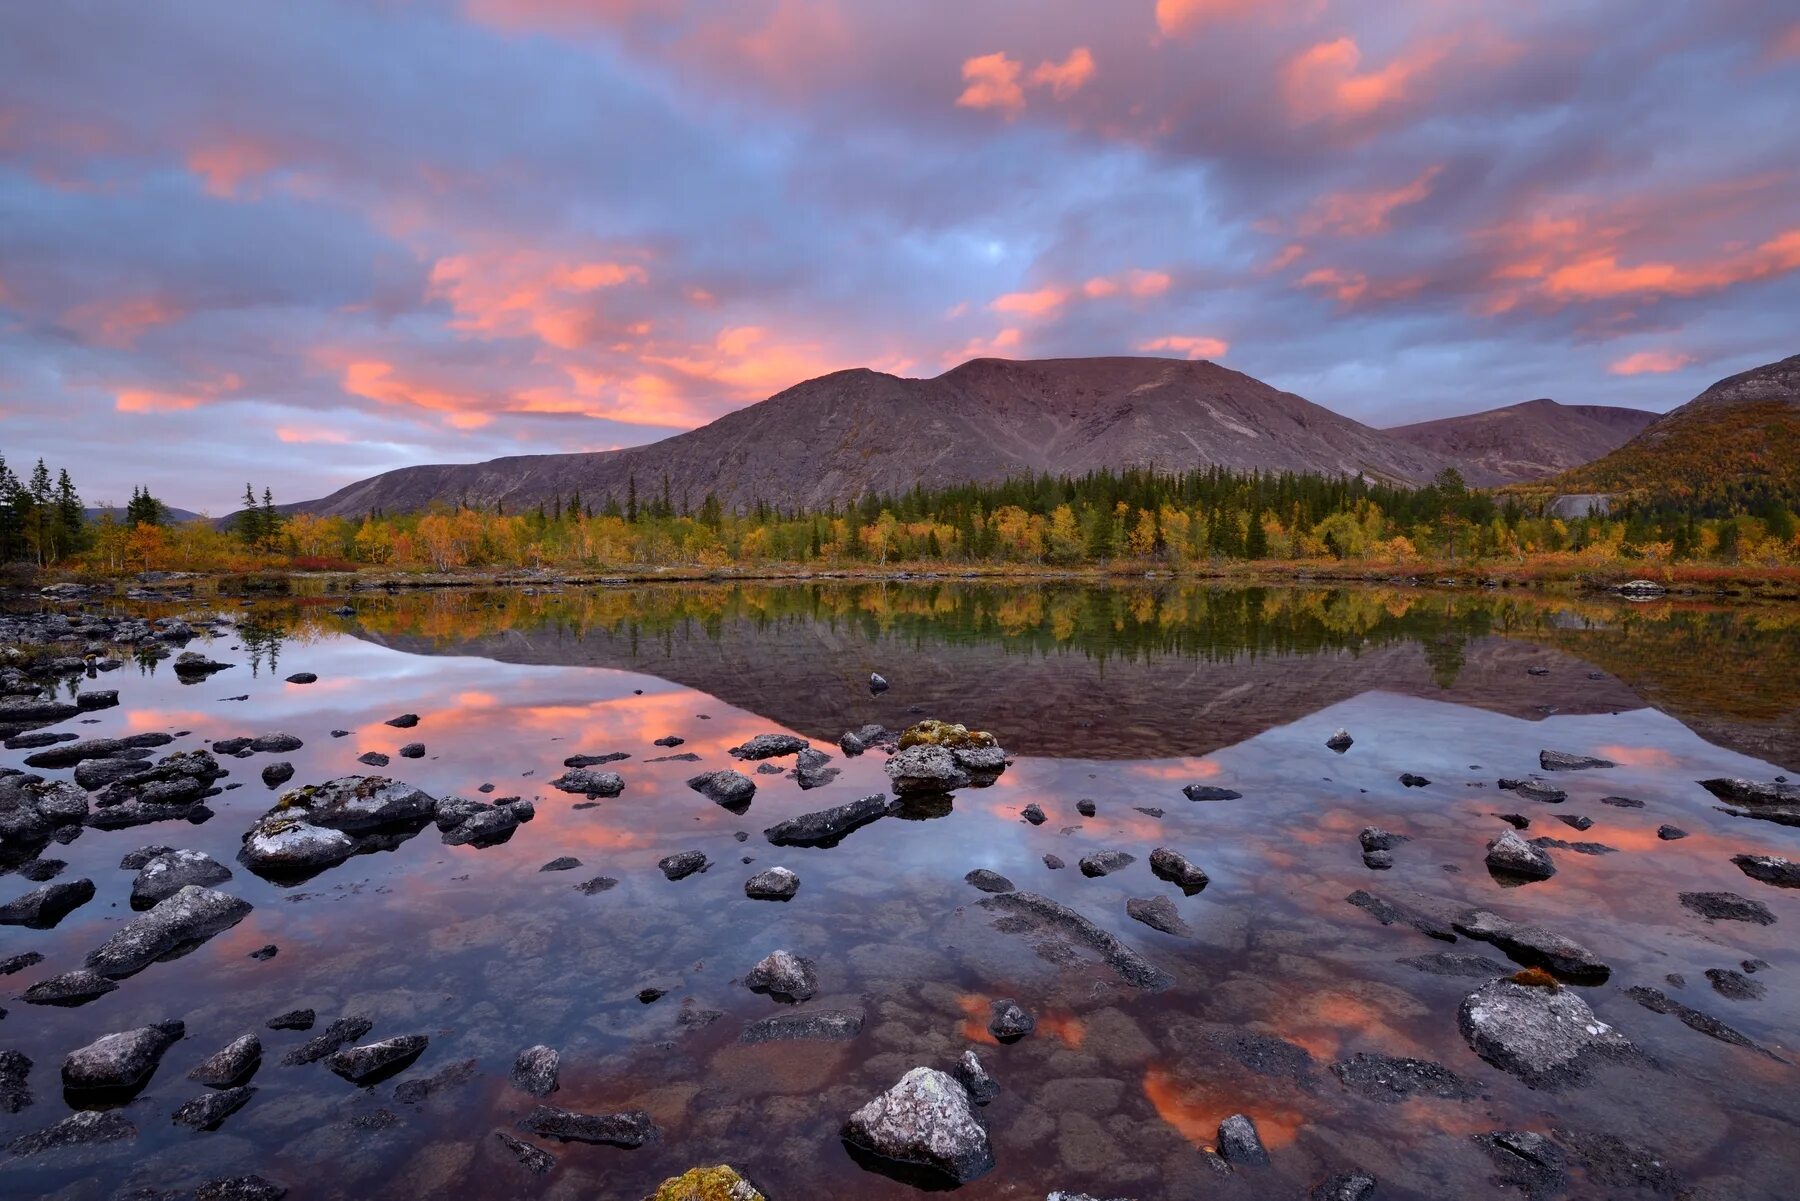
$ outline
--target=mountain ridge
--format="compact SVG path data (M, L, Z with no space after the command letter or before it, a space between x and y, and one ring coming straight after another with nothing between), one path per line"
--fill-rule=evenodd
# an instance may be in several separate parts
M1464 476L1471 485L1486 486L1520 482L1554 475L1609 453L1654 422L1659 414L1645 410L1613 406L1564 404L1549 398L1539 398L1489 410L1386 428L1386 433L1462 462Z

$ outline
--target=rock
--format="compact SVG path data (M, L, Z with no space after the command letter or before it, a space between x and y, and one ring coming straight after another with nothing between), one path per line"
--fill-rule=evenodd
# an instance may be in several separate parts
M1536 779L1511 779L1503 778L1497 782L1500 788L1511 791L1526 799L1547 804L1558 804L1567 800L1567 792Z
M1500 1172L1493 1183L1523 1192L1528 1199L1549 1198L1560 1191L1566 1179L1564 1150L1549 1138L1534 1132L1501 1131L1472 1136Z
M1058 870L1063 869L1066 865L1064 861L1058 856L1052 853L1047 853L1042 857L1042 861L1047 869L1054 870Z
M1715 991L1727 999L1744 1001L1761 999L1767 991L1764 985L1735 970L1714 968L1705 970L1704 974Z
M867 724L854 731L848 731L840 737L838 745L846 756L853 757L860 755L875 747L890 744L889 749L897 749L897 737L878 724Z
M1401 775L1398 780L1404 787L1415 788L1428 786L1431 782L1428 778L1409 772Z
M902 795L917 793L944 793L968 786L971 782L970 776L957 762L951 751L941 746L920 744L906 747L887 761L884 768L896 793Z
M295 773L294 765L287 761L280 761L266 765L262 770L261 778L265 785L271 788L277 787L291 779Z
M989 893L1001 893L1013 891L1016 886L1009 879L986 868L978 868L967 873L964 878L965 882L981 891Z
M233 876L231 870L202 852L190 850L171 850L154 856L144 863L132 882L131 903L134 909L148 908L174 894L187 885L211 885L224 882Z
M391 761L390 757L384 753L376 751L368 751L358 756L358 762L368 766L377 767L387 767Z
M342 831L317 826L295 817L265 815L247 834L238 855L239 861L259 875L283 877L308 874L333 866L350 858L356 851L356 841Z
M691 1169L679 1176L665 1180L646 1201L767 1201L765 1195L734 1169L726 1164L712 1167Z
M1047 897L1026 891L1016 891L988 897L979 902L982 907L1003 915L1000 928L1015 934L1051 933L1059 938L1077 943L1096 951L1122 979L1135 987L1154 990L1168 987L1174 981L1168 973L1147 961L1137 952L1075 911Z
M1209 882L1209 878L1203 870L1193 864L1180 853L1172 849L1160 847L1151 852L1149 863L1153 874L1180 887L1185 895L1193 895L1204 889Z
M495 1136L513 1155L516 1160L532 1174L541 1175L548 1173L554 1166L556 1161L555 1157L535 1146L524 1141L505 1131L495 1131Z
M288 1030L303 1031L311 1029L314 1024L316 1016L314 1010L308 1008L288 1011L268 1020L266 1024L267 1028L273 1030Z
M323 1032L285 1054L280 1062L285 1066L300 1066L320 1061L356 1039L364 1036L372 1029L373 1023L363 1016L335 1019Z
M535 1097L545 1097L557 1091L560 1061L559 1053L553 1048L540 1044L528 1048L518 1054L509 1076L514 1087Z
M19 1052L9 1049L0 1051L0 1113L15 1114L31 1105L33 1099L29 1087L29 1077L33 1064L30 1058Z
M832 846L849 833L890 813L890 803L884 795L876 794L824 810L803 814L765 829L765 836L771 844L794 846Z
M740 1035L740 1043L748 1045L780 1041L848 1041L860 1035L864 1017L860 1011L828 1011L806 1010L798 1013L782 1014L746 1024Z
M229 1088L243 1083L252 1076L260 1065L262 1048L259 1038L254 1034L246 1034L236 1039L188 1072L188 1079L213 1088Z
M1489 871L1497 875L1515 877L1526 880L1548 879L1555 874L1555 867L1547 852L1527 842L1511 829L1507 829L1487 844L1486 863Z
M840 769L828 766L831 757L824 752L808 747L801 750L797 755L795 769L789 774L798 784L802 790L809 790L827 785L840 775Z
M1359 1052L1347 1059L1332 1064L1331 1069L1347 1089L1367 1099L1394 1105L1417 1095L1446 1100L1469 1100L1479 1096L1480 1090L1444 1066L1429 1061Z
M275 731L256 736L249 744L250 750L262 753L288 753L302 748L304 744L302 740L290 733Z
M735 758L746 760L761 760L793 754L808 748L810 744L805 739L789 734L765 734L756 735L741 745L729 748L729 753Z
M878 693L886 691L890 686L888 681L878 673L872 672L869 679L869 686L871 693Z
M38 929L53 929L67 914L85 904L94 897L96 891L92 880L82 879L70 882L45 884L0 906L0 926L23 926Z
M1127 898L1126 911L1131 918L1160 931L1176 936L1187 937L1192 934L1192 929L1180 916L1174 904L1168 897L1160 895L1152 898Z
M1383 850L1363 852L1362 859L1365 866L1372 870L1390 870L1393 865L1393 857L1391 852Z
M597 772L583 768L569 770L559 777L549 782L550 786L569 793L584 794L590 797L616 797L624 790L625 782L622 776L615 772Z
M1190 801L1214 801L1239 799L1243 796L1240 792L1230 789L1198 784L1190 784L1181 789Z
M1508 980L1495 980L1466 997L1459 1010L1459 1028L1473 1050L1487 1062L1520 1078L1531 1087L1555 1090L1580 1082L1599 1059L1622 1057L1632 1051L1632 1044L1596 1016L1584 1000L1569 989L1527 986Z
M1264 1165L1269 1164L1269 1157L1261 1141L1253 1121L1242 1113L1229 1116L1220 1123L1217 1136L1218 1153L1233 1167Z
M394 728L407 729L416 727L420 720L418 714L406 713L392 719L388 719L384 724Z
M990 1034L998 1041L1005 1043L1016 1042L1035 1030L1036 1018L1011 998L1002 998L990 1002L990 1020L987 1027Z
M967 1049L951 1072L968 1092L971 1100L977 1105L984 1106L998 1096L1000 1088L987 1071L974 1049Z
M285 678L287 683L299 685L309 685L317 682L318 676L311 672L297 672Z
M1774 913L1763 903L1745 898L1731 892L1716 891L1712 892L1684 892L1679 894L1679 900L1684 907L1710 920L1742 921L1760 925L1769 925L1777 921Z
M700 851L692 850L671 855L659 860L658 867L669 881L677 881L695 873L705 871L710 865L706 856Z
M1369 1201L1374 1195L1378 1183L1374 1177L1360 1170L1336 1173L1321 1184L1314 1187L1310 1194L1310 1201Z
M1449 942L1456 942L1456 934L1448 917L1415 906L1395 902L1358 888L1345 898L1347 902L1367 912L1385 926L1399 924L1407 925L1433 938Z
M649 1114L642 1111L632 1111L610 1114L583 1114L540 1104L518 1123L520 1128L539 1137L608 1145L629 1149L637 1148L657 1137L658 1131Z
M426 754L426 745L420 742L413 742L402 745L397 752L401 757L411 759L422 759Z
M1513 972L1511 966L1482 955L1444 952L1399 959L1400 963L1428 974L1441 976L1489 979Z
M789 869L777 866L768 869L751 877L745 884L746 895L752 899L783 901L791 900L796 894L800 885L799 877Z
M168 1048L185 1036L185 1027L181 1021L166 1021L161 1023L106 1035L70 1053L64 1060L61 1071L64 1088L71 1093L132 1093L148 1082Z
M135 1127L119 1110L89 1111L76 1112L49 1127L16 1137L6 1148L12 1155L23 1157L33 1157L61 1149L135 1139L137 1132Z
M717 804L735 813L741 813L749 806L756 790L756 784L751 778L734 770L720 770L696 775L687 780L688 787L699 792Z
M786 950L775 950L760 961L745 975L744 984L753 991L766 993L778 999L798 1002L810 999L818 991L815 965L812 960L794 955Z
M283 817L326 828L356 833L429 822L435 815L437 801L415 787L383 776L350 776L338 777L319 785L287 791L264 819Z
M993 1168L994 1161L986 1129L975 1112L968 1091L949 1074L921 1066L906 1073L896 1085L852 1114L843 1128L843 1136L849 1143L879 1158L899 1164L932 1170L961 1185L977 1178Z
M1097 803L1091 799L1079 799L1076 805L1077 811L1080 816L1091 818L1097 815Z
M29 1004L45 1004L71 1007L81 1005L118 989L119 985L96 972L84 968L63 973L38 982L23 992L21 999Z
M1762 855L1740 854L1733 857L1732 861L1746 876L1777 887L1800 888L1800 864L1781 857Z
M289 1192L285 1186L253 1174L244 1176L215 1178L201 1185L195 1195L195 1201L280 1201Z
M1616 766L1614 762L1605 759L1550 750L1542 750L1539 755L1540 769L1547 771L1574 771L1612 768Z
M185 682L192 682L233 666L232 664L213 660L201 652L193 651L184 651L174 660L173 669L177 676Z
M430 1041L426 1035L407 1035L339 1050L326 1057L326 1066L335 1074L360 1086L378 1082L402 1070L421 1055Z
M1779 780L1767 782L1738 778L1713 778L1699 781L1700 785L1717 798L1730 803L1752 808L1800 803L1800 784Z
M116 707L119 703L117 690L93 690L80 692L76 698L77 709L83 712L92 712Z
M599 876L574 886L576 890L584 895L592 896L608 891L617 886L618 881L612 877Z
M1026 805L1020 812L1020 817L1026 822L1035 826L1044 824L1047 820L1047 816L1042 808L1035 802Z
M1599 803L1613 807L1624 809L1641 809L1646 806L1643 801L1621 796L1607 796L1600 799Z
M1387 851L1410 840L1409 836L1388 832L1377 827L1369 826L1363 828L1359 834L1359 842L1364 852Z
M1325 745L1330 749L1341 754L1349 749L1355 741L1346 729L1337 728L1326 741Z
M1113 849L1105 849L1088 854L1081 858L1078 865L1083 875L1092 878L1103 877L1130 865L1136 861L1136 857L1127 852Z
M249 1102L256 1090L244 1085L204 1094L183 1104L174 1111L173 1122L202 1131L214 1130L228 1117Z
M1560 978L1583 984L1603 983L1610 974L1610 968L1587 948L1567 937L1538 926L1512 921L1490 911L1477 909L1468 911L1455 919L1453 924L1455 931L1475 940L1491 943L1518 961L1529 966L1542 966Z
M183 948L200 943L239 923L254 908L247 902L206 887L188 884L139 916L128 921L86 958L87 966L104 975L117 978L134 974L153 962Z
M1673 999L1657 989L1645 986L1636 986L1626 990L1626 994L1645 1008L1656 1013L1675 1016L1690 1028L1722 1042L1753 1050L1780 1062L1780 1058L1741 1032L1713 1017Z
M683 745L686 740L680 736L668 735L653 740L653 745L658 747L671 749Z

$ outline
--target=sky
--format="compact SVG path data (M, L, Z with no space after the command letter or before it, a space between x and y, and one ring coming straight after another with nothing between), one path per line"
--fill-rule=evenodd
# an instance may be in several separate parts
M225 514L248 482L295 502L404 464L626 446L668 437L823 372L855 366L930 377L968 358L1138 354L1214 359L1376 426L1451 415L1539 397L1667 410L1723 376L1800 351L1800 12L1783 0L1648 5L1640 0L981 0L109 0L59 0L0 7L0 455L68 467L89 503L123 503L140 483L177 506Z

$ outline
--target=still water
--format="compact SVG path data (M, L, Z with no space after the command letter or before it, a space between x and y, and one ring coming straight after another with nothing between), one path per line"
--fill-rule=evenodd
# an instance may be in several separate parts
M65 1117L61 1056L105 1033L180 1018L188 1033L126 1109L136 1140L36 1157L0 1156L4 1195L102 1198L255 1171L303 1198L499 1197L640 1198L689 1166L731 1162L775 1200L911 1197L916 1187L868 1169L837 1136L844 1117L917 1065L947 1068L974 1046L1002 1091L984 1110L997 1166L959 1191L969 1198L1041 1198L1052 1189L1133 1198L1292 1197L1353 1166L1378 1178L1377 1198L1511 1197L1473 1136L1499 1130L1566 1132L1569 1145L1644 1148L1659 1172L1635 1175L1599 1154L1569 1160L1568 1197L1793 1198L1800 1169L1800 894L1747 879L1733 854L1800 856L1800 829L1725 814L1695 780L1800 770L1800 613L1666 601L1644 605L1421 590L830 584L367 596L226 606L234 631L192 645L236 667L186 685L165 664L111 673L123 704L67 724L84 737L183 731L169 751L279 729L305 740L297 752L234 759L211 821L97 831L47 851L99 892L50 931L0 927L0 958L36 949L46 960L0 982L8 998L79 961L132 914L123 854L147 843L201 850L235 869L221 888L256 907L233 930L77 1009L4 1002L0 1045L31 1056L33 1105L0 1118L0 1144ZM1431 974L1403 961L1442 952L1506 956L1463 938L1454 947L1345 903L1354 890L1498 912L1576 937L1612 966L1609 981L1579 994L1646 1054L1564 1092L1537 1091L1476 1057L1457 1029L1457 1006L1483 980ZM375 771L440 795L532 797L539 815L498 847L443 846L435 829L288 887L263 881L235 861L242 834L276 797L257 774L275 758L294 763L292 786ZM871 721L897 731L928 715L992 731L1014 760L994 785L861 828L832 848L773 847L761 832L780 820L888 789L881 752L845 757L838 736ZM530 1176L496 1138L538 1103L507 1083L515 1054L540 1042L562 1051L560 1107L587 1112L648 1110L661 1135L637 1150L547 1141L555 1169ZM1104 963L1010 933L963 876L979 867L1075 909L1174 978L1166 990L1136 989ZM820 993L798 1008L862 1012L855 1039L741 1044L743 1027L783 1008L741 984L750 966L778 947L816 960ZM686 787L694 773L743 765L727 749L764 732L794 732L831 754L842 775L820 789L763 773L749 811L737 816ZM371 1019L370 1039L426 1033L429 1049L398 1078L361 1091L318 1066L281 1066L282 1054L344 1015ZM207 1134L172 1125L169 1113L202 1090L185 1073L232 1039L255 1031L265 1048L252 1102ZM1343 1085L1330 1066L1360 1052L1435 1061L1473 1085L1462 1097L1373 1097ZM1483 866L1501 812L1524 814L1534 835L1604 844L1611 854L1553 849L1554 878L1510 887ZM1615 768L1556 774L1569 800L1551 807L1497 788L1498 779L1536 774L1540 749L1606 757ZM619 753L624 794L595 803L548 788L569 755ZM1223 1117L1251 1115L1273 1162L1222 1178L1205 1159ZM1646 984L1728 1024L1773 1055L1720 1042L1625 995ZM1774 924L1706 920L1677 901L1686 890L1727 890L1769 905ZM1002 1047L986 1031L990 1000L1014 997L1038 1016L1035 1034ZM1178 849L1211 877L1192 897L1147 870L1154 847ZM1166 934L1127 917L1127 899L1168 896L1191 933ZM744 880L779 864L802 879L792 902L748 900ZM1371 825L1408 836L1387 872L1364 866L1357 832ZM1720 996L1703 973L1755 960L1759 999ZM1138 862L1102 879L1075 870L1084 854L1129 851ZM688 849L705 853L710 870L670 882L656 863ZM319 1015L312 1033L265 1030L268 1018L304 1006ZM427 756L367 769L356 758L415 741ZM1189 783L1240 791L1235 800L1188 801ZM424 1101L397 1101L396 1086L436 1078ZM603 874L619 885L589 896L574 885ZM1341 755L1324 744L1342 726L1356 741ZM35 886L6 876L0 901Z

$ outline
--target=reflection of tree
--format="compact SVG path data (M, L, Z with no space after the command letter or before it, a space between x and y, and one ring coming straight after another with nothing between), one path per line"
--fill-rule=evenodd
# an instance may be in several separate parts
M268 670L272 673L278 670L279 655L287 632L279 622L260 618L253 622L247 622L239 628L239 644L249 654L252 678L259 676L263 660L267 660Z
M1440 688L1447 689L1453 687L1465 663L1464 650L1467 639L1460 634L1443 634L1426 640L1422 644L1423 652L1432 670L1433 678Z

